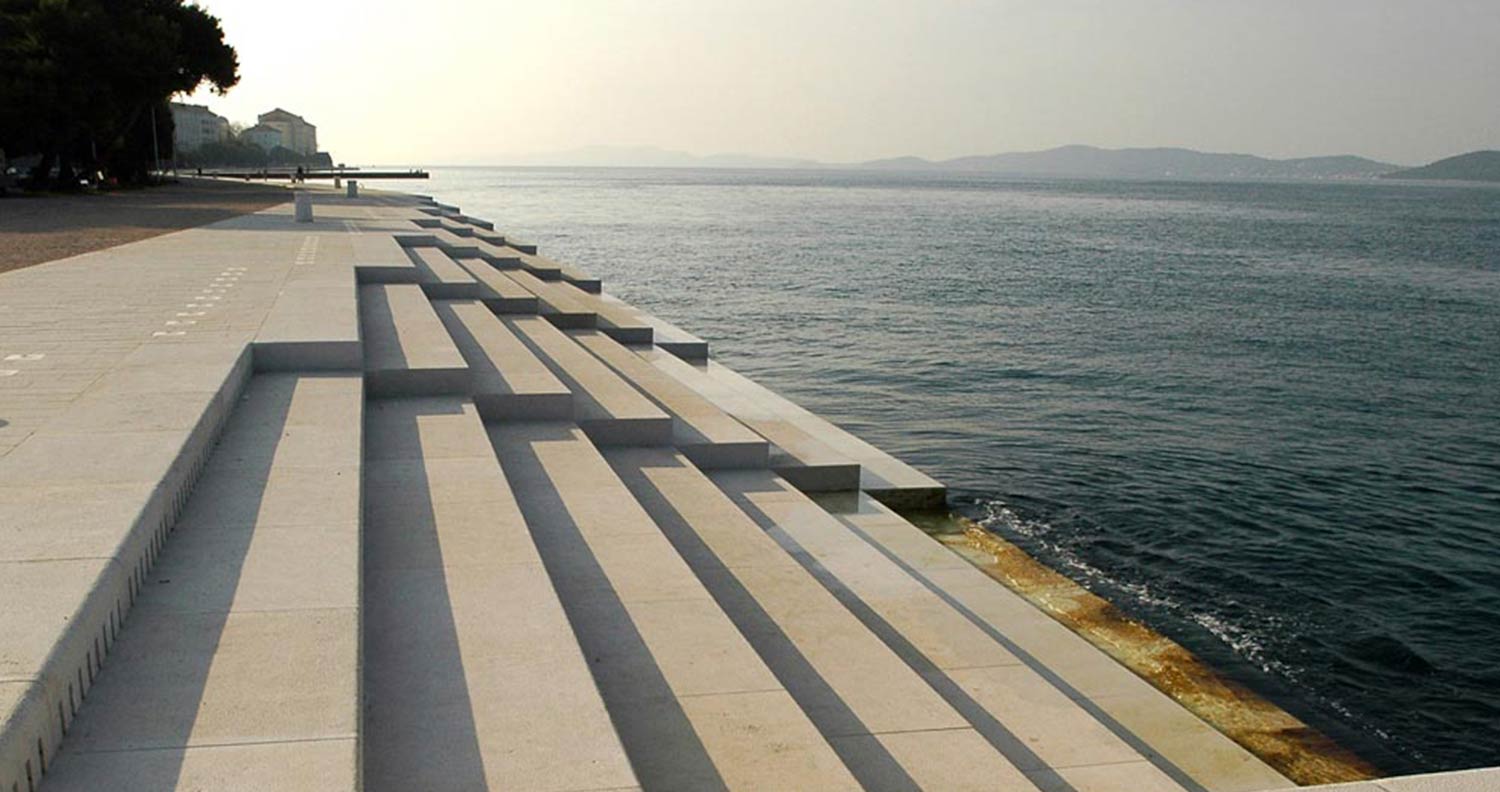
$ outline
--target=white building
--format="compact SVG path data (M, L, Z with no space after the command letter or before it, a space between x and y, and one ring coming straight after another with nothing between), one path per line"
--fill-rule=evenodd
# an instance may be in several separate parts
M220 142L228 138L229 128L227 119L212 112L205 106L171 102L170 106L174 124L173 144L176 152L189 152L195 150L208 143Z
M258 124L255 126L247 129L240 133L239 139L259 147L268 152L278 146L286 146L282 130L276 127L266 124Z
M282 134L282 140L280 144L302 155L311 155L317 153L316 127L308 123L301 117L279 108L258 116L258 126L267 126L279 129Z

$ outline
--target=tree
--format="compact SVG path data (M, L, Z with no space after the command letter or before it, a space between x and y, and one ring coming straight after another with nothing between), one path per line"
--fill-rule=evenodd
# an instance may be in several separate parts
M57 163L60 184L69 185L72 163L105 169L127 181L145 177L152 153L140 144L151 139L150 119L155 108L158 140L165 128L162 155L170 154L171 122L166 103L175 92L190 92L206 81L221 95L239 81L237 54L225 41L219 20L196 5L177 0L0 0L0 146L13 155L31 151L43 155L38 172L43 180Z

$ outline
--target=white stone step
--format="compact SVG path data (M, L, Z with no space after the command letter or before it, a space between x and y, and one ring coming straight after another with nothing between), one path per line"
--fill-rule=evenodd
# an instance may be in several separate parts
M853 491L860 483L860 466L833 449L716 374L725 369L712 361L691 363L657 347L636 351L641 357L695 391L773 443L770 462L772 469L804 491Z
M999 583L869 495L860 492L856 496L824 498L822 505L851 531L924 582L994 635L1003 636L1008 648L1048 678L1053 687L1073 699L1150 758L1180 784L1227 790L1261 790L1286 786L1288 782L1271 767L1014 592ZM990 671L979 670L972 674L954 672L963 688L987 695L1007 695ZM1078 766L1061 774L1082 791L1116 782L1113 774ZM1145 779L1155 775L1135 764L1130 777ZM1018 702L1042 714L1041 703Z
M740 630L859 779L867 787L893 787L899 778L920 789L1034 789L1020 771L994 748L919 672L905 662L682 455L667 448L606 449L605 458Z
M414 263L406 254L404 249L391 233L378 230L355 230L356 226L351 226L350 241L355 265L360 283L417 283L420 279L420 272Z
M420 283L425 293L432 299L454 299L477 298L483 295L482 286L467 269L437 247L409 247L405 250L413 259L421 273Z
M603 333L593 330L576 330L567 332L578 343L608 365L671 415L674 419L672 443L697 465L704 468L722 468L767 467L769 458L769 447L766 441L695 392Z
M490 424L489 434L643 789L858 789L856 783L818 732L580 430L566 423Z
M592 328L598 326L598 316L592 307L574 296L580 292L563 284L547 283L537 278L533 273L523 270L507 270L500 273L538 297L539 312L547 317L549 321L561 328Z
M495 232L492 228L489 233L479 233L478 236L498 245L510 246L520 252L535 256L538 252L536 244L523 242L511 236Z
M1113 778L1128 779L1138 789L1174 790L1183 788L1086 709L1010 648L1008 638L965 614L883 550L770 471L716 471L711 478L752 519L794 557L799 558L832 593L851 603L851 609L913 667L937 683L939 692L1018 767L1040 785L1057 775L1080 791L1092 788L1087 772L1077 773L1076 768L1110 764Z
M245 390L160 560L144 584L105 669L76 719L46 782L46 790L149 789L235 789L358 790L359 660L361 382L358 375L257 375Z
M643 320L634 308L620 301L601 294L593 294L565 282L553 286L553 288L597 315L597 327L620 343L650 345L655 335L653 325Z
M637 781L474 405L458 397L384 400L372 404L367 420L365 593L366 685L364 785L366 790L609 789L637 786Z
M574 396L574 414L579 425L598 443L608 445L666 445L672 441L673 419L603 363L547 321L539 317L504 316L502 320L570 389Z
M860 468L859 488L895 508L908 509L937 509L946 506L946 488L941 483L769 389L726 367L711 363L700 369L726 391L732 391L758 415L793 426L839 455L858 464Z
M495 313L536 314L540 305L536 295L523 287L483 257L458 261L468 272L485 287L479 298Z
M252 370L249 348L242 342L156 342L141 345L61 412L0 459L0 784L0 788L26 788L28 775L36 782L55 757L62 737L105 662L122 623L170 531L216 437Z
M567 420L573 416L573 394L523 342L481 302L467 301L434 301L433 307L473 373L473 402L485 420Z
M360 333L357 284L352 270L345 270L341 282L317 280L288 281L282 288L255 337L254 360L257 370L268 371L360 370L363 357Z
M652 326L654 330L654 344L678 357L691 362L707 361L709 354L708 342L669 322L637 308L636 312L638 317Z
M471 375L466 364L420 286L413 284L365 284L359 288L361 324L365 359L364 364L367 385L372 395L383 397L467 393L471 384Z

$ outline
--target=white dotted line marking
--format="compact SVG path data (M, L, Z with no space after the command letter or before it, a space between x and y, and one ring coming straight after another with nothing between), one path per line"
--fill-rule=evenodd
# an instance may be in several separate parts
M155 337L174 336L182 336L186 335L186 331L177 330L179 331L156 331L151 334Z
M0 377L7 377L16 375L20 373L19 370L13 369L0 369Z
M8 355L4 359L7 361L35 361L43 359L46 353L17 353Z

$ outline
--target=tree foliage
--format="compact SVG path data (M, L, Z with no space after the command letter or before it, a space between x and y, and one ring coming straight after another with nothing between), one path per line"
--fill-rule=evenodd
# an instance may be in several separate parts
M11 155L41 153L44 176L57 161L62 182L75 163L110 171L126 179L142 176L151 159L150 139L150 118L154 108L163 157L171 152L171 123L165 107L172 94L192 91L206 81L222 94L239 81L236 51L226 43L219 20L196 5L177 0L0 0L0 146ZM166 136L161 139L164 113Z

